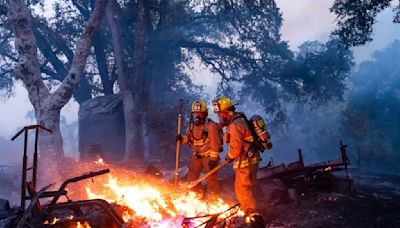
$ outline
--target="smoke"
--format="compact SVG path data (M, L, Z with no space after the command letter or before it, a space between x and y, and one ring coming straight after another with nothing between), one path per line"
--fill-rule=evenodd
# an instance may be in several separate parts
M23 142L22 138L19 138L13 142L9 139L0 136L0 143L1 147L0 152L0 198L9 200L11 205L15 205L19 204L20 194L20 189L22 168L23 146Z

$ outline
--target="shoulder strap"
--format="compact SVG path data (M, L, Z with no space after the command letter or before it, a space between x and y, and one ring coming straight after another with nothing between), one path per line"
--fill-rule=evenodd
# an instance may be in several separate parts
M206 118L205 125L204 123L203 136L203 143L208 137L208 130L209 118Z
M232 120L231 122L232 122L239 118L243 118L247 123L246 119L247 121L247 119L244 113L240 112L239 111L238 115L235 115Z
M193 131L194 125L192 120L190 120L189 127L189 134L188 136L189 142L192 142L194 138L193 133Z

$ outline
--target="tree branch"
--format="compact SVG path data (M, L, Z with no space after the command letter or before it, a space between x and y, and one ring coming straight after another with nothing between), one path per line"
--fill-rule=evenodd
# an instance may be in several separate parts
M50 45L52 44L56 46L60 51L64 53L67 58L70 64L73 60L73 51L68 47L67 42L64 41L61 36L52 30L46 22L40 19L34 18L33 19L33 24L35 28L35 34L39 33L41 34L45 34L47 35L46 39ZM64 77L67 74L65 73Z
M40 107L42 98L48 97L49 91L41 79L40 66L37 54L37 47L36 40L32 31L31 14L27 5L25 5L23 0L10 0L9 2L8 19L13 27L16 35L15 42L15 48L19 56L19 60L15 68L15 77L21 79L27 90L29 98L34 107Z
M117 22L118 17L119 19L119 14L117 14L119 6L117 0L111 0L108 4L106 12L107 20L109 26L111 31L112 37L111 35L114 52L115 64L117 69L118 79L117 79L121 92L125 92L129 91L129 86L128 79L126 75L125 66L123 55L123 51L121 43L121 33L120 28Z
M70 71L67 76L63 81L59 88L51 95L51 104L60 109L68 102L79 85L81 76L85 68L87 57L89 56L91 48L91 40L93 36L101 21L101 18L106 9L107 4L107 0L98 0L95 8L89 20L87 25L82 34L80 39L77 41L73 60Z
M235 49L229 48L225 48L218 45L218 44L201 41L193 41L181 40L176 44L180 47L192 49L197 49L202 48L207 49L211 49L220 53L224 55L230 56L241 60L247 62L251 61L255 61L254 59L248 58L239 54Z
M103 87L103 91L104 95L109 95L113 94L113 83L109 76L107 59L105 51L106 51L106 46L104 40L104 36L101 30L97 31L93 39L93 44L96 62L99 73Z
M58 75L55 79L62 81L65 77L67 74L67 69L65 68L65 64L58 58L56 54L52 49L51 45L47 42L46 38L38 31L34 31L35 36L38 38L37 41L38 46L42 53L48 61L49 61L56 71Z

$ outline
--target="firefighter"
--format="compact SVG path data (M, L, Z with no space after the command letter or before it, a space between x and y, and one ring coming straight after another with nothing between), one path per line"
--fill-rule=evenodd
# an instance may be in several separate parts
M257 170L260 159L260 155L258 150L254 145L254 140L248 124L244 115L236 111L235 106L229 98L225 97L221 97L213 102L214 110L217 114L221 125L226 127L224 137L224 139L229 146L229 150L225 159L235 163L233 166L235 173L235 193L240 205L241 210L245 212L246 216L246 222L251 223L251 227L265 227L265 223L260 213L256 204L256 190L256 178Z
M190 182L194 181L199 178L201 171L207 172L215 167L219 164L219 154L222 150L222 130L217 123L208 118L208 111L205 102L201 100L196 100L192 103L191 110L192 113L189 127L186 132L186 136L177 135L177 139L183 144L188 144L188 145L192 151L192 155L189 162L189 172L187 177L187 181ZM216 173L206 178L207 186L207 199L212 200L218 198L220 190L219 184L217 179L217 175Z

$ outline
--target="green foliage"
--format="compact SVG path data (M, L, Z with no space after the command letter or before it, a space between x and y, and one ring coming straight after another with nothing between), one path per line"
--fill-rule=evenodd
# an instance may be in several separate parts
M271 122L270 125L278 128L290 120L287 114L287 104L293 103L302 104L307 104L309 107L316 108L331 101L342 101L346 89L345 82L349 75L350 70L353 65L353 56L351 51L344 47L334 38L324 44L316 41L303 43L299 48L299 52L296 55L288 57L277 66L265 69L263 74L249 76L245 78L244 85L241 93L242 97L246 97L250 96L252 99L261 103L265 111L270 117ZM272 75L268 74L269 71Z
M338 28L332 33L338 35L343 43L349 47L353 46L362 45L367 42L372 40L373 25L376 21L375 19L377 14L390 6L392 0L336 0L331 8L331 12L335 13L337 17ZM399 5L395 10L396 14L394 18L394 22L399 22Z
M306 102L314 102L318 105L325 103L333 99L342 100L346 88L345 83L346 78L349 76L351 67L353 66L353 57L352 52L344 47L335 39L333 39L324 44L317 42L306 42L299 47L300 51L295 60L293 69L294 81L298 81L301 83L297 87L297 98Z
M3 99L9 98L13 93L14 84L13 81L13 62L17 60L16 54L11 45L12 41L13 34L8 28L8 24L6 18L7 9L4 5L0 5L0 98Z
M373 60L361 63L351 78L352 90L349 95L349 99L347 107L343 114L343 130L353 141L361 163L376 164L387 164L396 165L400 160L400 154L398 149L400 146L400 122L398 117L400 116L400 70L398 66L398 61L400 58L400 41L396 40L384 50L375 52L373 56Z
M285 105L289 102L296 102L321 104L332 99L341 100L345 87L343 83L352 64L352 54L333 40L324 44L309 42L300 47L300 53L296 55L290 51L286 42L281 40L280 31L282 24L282 15L274 0L181 0L177 1L143 0L145 23L143 27L138 21L140 5L138 0L121 1L116 11L122 32L123 55L132 91L136 93L140 101L138 109L144 109L144 123L149 135L154 135L164 142L174 141L170 130L176 128L176 102L180 97L189 102L196 98L204 98L201 87L192 83L190 69L205 66L214 74L216 83L221 79L218 95L236 96L235 90L238 86L241 90L239 94L242 100L249 99L262 105L265 112L273 115L273 120L279 124L288 121L285 111ZM54 5L55 17L45 18L34 14L33 22L40 52L43 76L49 80L49 84L61 81L65 76L72 59L72 51L85 22L88 18L96 2L92 0L57 1ZM86 72L75 98L80 102L90 98L94 95L114 93L112 89L117 76L110 30L104 19L102 25L96 34L93 41L94 51L88 61ZM135 45L137 36L143 28L145 44L139 48ZM135 68L134 55L140 52L143 65ZM139 76L141 80L132 77L136 71L140 72ZM43 0L34 0L32 4L43 4Z

